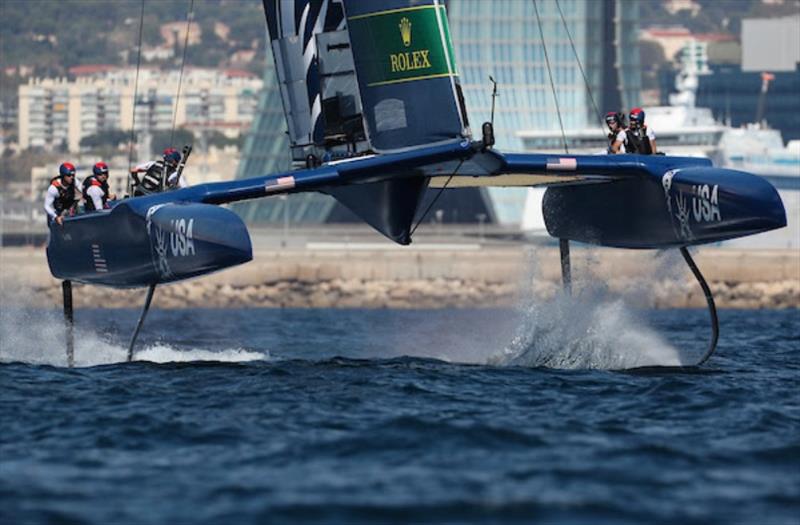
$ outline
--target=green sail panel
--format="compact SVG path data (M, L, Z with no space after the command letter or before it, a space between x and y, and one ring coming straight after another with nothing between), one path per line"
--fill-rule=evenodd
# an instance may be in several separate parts
M386 0L379 2L367 0L348 0L345 4L345 12L368 140L372 149L379 152L397 151L409 148L470 138L470 134L449 31L445 6L438 0Z
M371 41L375 46L363 50L363 70L359 72L367 86L371 87L395 83L457 75L452 44L450 40L444 5L427 5L389 10L356 16L348 19L351 38L360 42Z

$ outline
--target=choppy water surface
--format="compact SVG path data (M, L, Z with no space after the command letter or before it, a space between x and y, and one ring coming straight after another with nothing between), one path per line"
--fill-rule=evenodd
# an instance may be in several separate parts
M624 372L611 370L637 366L687 364L703 350L709 330L705 311L661 311L638 314L617 302L562 302L522 311L194 310L153 312L143 333L137 363L124 364L125 344L137 311L78 311L77 369L65 369L58 313L3 308L0 356L0 520L4 523L134 523L393 522L734 523L797 523L800 515L800 316L797 311L722 311L719 353L698 372Z

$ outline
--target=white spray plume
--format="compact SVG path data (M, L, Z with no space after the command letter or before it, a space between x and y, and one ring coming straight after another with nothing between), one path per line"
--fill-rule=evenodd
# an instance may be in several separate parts
M681 366L681 360L678 351L667 343L640 318L620 299L606 299L590 294L571 296L561 294L553 300L529 306L523 322L511 342L501 353L489 359L490 364L567 369L624 369L646 366Z
M493 365L540 367L567 369L624 369L647 366L680 366L682 362L680 353L647 325L646 319L622 298L611 293L605 283L592 276L587 275L574 281L574 296L560 293L550 300L521 299L522 321L511 341L501 352L489 358L488 362ZM630 282L626 294L640 302L644 293L651 287L654 275ZM653 274L662 276L675 271L674 257L662 257L653 264ZM537 279L539 265L534 253L528 259L528 280ZM590 260L596 256L589 250L581 255Z
M24 306L24 297L18 296L12 297L4 293L2 299L3 307L0 311L0 362L19 362L42 365L67 366L65 327L63 316L56 310L35 309ZM138 349L134 360L159 363L205 361L226 362L243 362L269 359L269 352L258 352L235 348L222 350L180 349L161 343L155 343L150 346ZM110 342L94 331L78 322L74 329L75 353L75 366L84 367L126 362L128 348Z

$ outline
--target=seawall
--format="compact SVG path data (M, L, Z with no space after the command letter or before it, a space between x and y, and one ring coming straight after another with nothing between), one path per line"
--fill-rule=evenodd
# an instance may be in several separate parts
M376 243L361 245L311 243L307 247L276 250L256 249L253 262L205 277L158 288L153 305L162 308L207 307L276 307L415 308L468 307L510 307L525 301L550 298L561 289L558 248L520 245L498 245L464 244L397 247ZM621 295L642 306L660 308L705 307L701 289L676 250L661 252L584 248L572 248L572 262L576 293L590 289ZM703 247L695 252L696 262L708 280L719 308L800 308L800 253L793 250L762 251ZM0 257L4 296L17 295L30 305L45 307L61 304L60 282L50 276L43 248L3 248ZM121 290L75 284L75 307L100 306L110 308L138 307L143 300L144 290Z

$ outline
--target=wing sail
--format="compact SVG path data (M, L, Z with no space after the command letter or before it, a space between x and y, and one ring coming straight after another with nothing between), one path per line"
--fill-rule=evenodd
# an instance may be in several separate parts
M295 167L305 164L309 154L321 159L326 151L362 151L367 149L363 129L360 103L344 15L343 0L263 0L278 83L287 124L291 151Z

